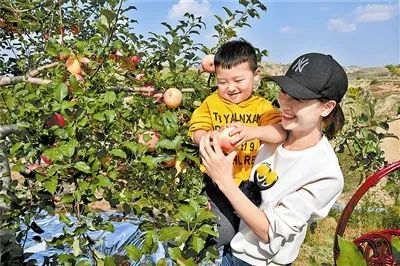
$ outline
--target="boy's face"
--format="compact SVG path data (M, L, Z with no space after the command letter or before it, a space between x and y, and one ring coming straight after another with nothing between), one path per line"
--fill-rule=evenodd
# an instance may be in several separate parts
M253 87L253 83L259 79L259 69L254 72L250 69L248 62L244 62L230 69L225 69L220 66L216 68L216 73L218 88L218 93L220 97L226 100L236 104L241 102L247 99L252 95Z

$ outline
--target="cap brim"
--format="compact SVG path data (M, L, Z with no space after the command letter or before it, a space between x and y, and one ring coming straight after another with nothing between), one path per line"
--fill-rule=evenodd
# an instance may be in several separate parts
M300 83L286 76L270 76L266 78L273 81L278 84L278 86L291 96L291 97L305 100L310 99L317 99L322 97L321 95L317 94L304 86Z

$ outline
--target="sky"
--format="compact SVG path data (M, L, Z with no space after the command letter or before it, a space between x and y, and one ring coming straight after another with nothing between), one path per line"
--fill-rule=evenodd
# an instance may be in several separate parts
M260 11L261 18L248 21L252 28L245 27L240 29L238 36L245 39L258 48L268 50L269 56L263 58L263 61L288 64L300 55L309 52L317 52L332 55L342 66L356 66L369 67L384 66L390 64L400 64L400 43L399 39L400 25L399 11L400 7L400 0L364 1L358 0L302 1L298 0L284 1L262 1L268 7L266 12ZM161 23L166 22L174 26L178 20L182 19L185 12L189 12L201 17L208 27L200 31L201 35L196 40L210 47L214 46L217 40L211 36L215 33L214 26L217 22L214 14L227 18L225 12L222 7L226 7L233 11L240 8L239 0L127 0L126 4L133 5L138 9L130 11L129 16L139 21L134 26L134 32L148 36L149 30L158 34L164 33L166 29Z

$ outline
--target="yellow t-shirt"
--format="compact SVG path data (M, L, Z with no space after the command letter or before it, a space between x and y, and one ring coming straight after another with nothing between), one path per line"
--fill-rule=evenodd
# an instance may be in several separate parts
M215 92L206 98L202 103L193 113L189 125L189 135L192 136L194 131L200 130L213 131L230 123L237 122L252 126L261 126L279 123L281 120L280 112L274 109L271 102L260 96L253 96L246 100L238 104L227 101L220 97L217 92ZM249 179L249 174L258 150L260 146L260 140L253 140L242 144L238 151L237 155L234 160L233 174L235 183L238 185L243 181ZM200 170L205 171L204 166Z

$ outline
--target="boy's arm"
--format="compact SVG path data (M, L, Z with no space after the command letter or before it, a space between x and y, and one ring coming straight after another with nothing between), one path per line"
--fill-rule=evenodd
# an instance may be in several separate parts
M262 142L275 143L280 143L284 141L287 137L287 131L283 128L281 124L271 124L269 125L253 127L248 127L250 132L249 134L252 136L252 139L258 139Z
M188 134L195 143L199 145L201 138L209 132L213 130L212 121L210 114L210 111L208 105L208 97L206 100L201 103L201 104L192 114L191 120L189 122L189 127Z
M195 143L199 145L201 138L207 134L208 134L209 131L203 130L197 130L195 131L194 131L192 135L192 139Z
M287 131L279 124L273 124L261 126L248 126L239 123L235 123L230 125L235 127L235 129L231 131L230 135L232 136L236 134L235 140L236 146L238 146L243 143L251 140L258 139L262 142L275 143L281 143L286 139L287 135Z

